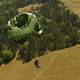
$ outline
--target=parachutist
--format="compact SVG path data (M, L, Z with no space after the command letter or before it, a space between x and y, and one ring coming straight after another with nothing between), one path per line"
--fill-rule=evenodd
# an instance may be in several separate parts
M34 62L35 67L38 69L40 69L40 64L38 59L37 58Z

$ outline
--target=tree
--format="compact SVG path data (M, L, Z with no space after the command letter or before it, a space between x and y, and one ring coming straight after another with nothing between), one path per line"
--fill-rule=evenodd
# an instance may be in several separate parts
M11 50L3 50L1 54L0 55L1 59L0 57L1 65L3 63L7 63L12 60L13 56L13 54Z

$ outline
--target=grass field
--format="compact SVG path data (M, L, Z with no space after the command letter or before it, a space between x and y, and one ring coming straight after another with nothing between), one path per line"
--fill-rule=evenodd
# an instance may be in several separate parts
M61 0L65 5L65 6L74 12L74 13L79 15L80 17L80 0Z
M70 48L66 49L68 48L65 49L53 52L51 52L51 53L44 56L42 56L39 58L41 65L41 69L39 71L35 69L34 64L34 60L33 60L29 63L24 64L23 65L21 61L14 61L7 65L0 67L0 80L80 80L80 45L77 45L77 46Z

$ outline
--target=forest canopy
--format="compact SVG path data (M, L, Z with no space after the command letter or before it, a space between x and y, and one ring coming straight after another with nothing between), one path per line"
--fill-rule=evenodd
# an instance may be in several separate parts
M80 18L75 14L65 7L63 3L59 0L0 0L0 30L0 61L1 63L5 63L4 57L2 55L1 57L2 53L4 55L8 53L10 53L11 56L8 57L9 60L8 61L12 60L15 56L16 54L16 50L20 48L19 57L19 59L21 59L25 61L28 61L37 56L41 56L41 55L45 54L46 51L52 51L67 48L65 47L70 47L80 43ZM7 25L8 20L9 20L18 13L18 11L17 13L18 8L27 6L31 4L36 4L34 3L38 3L42 4L45 3L45 5L41 6L41 7L34 11L31 12L35 14L36 14L37 18L39 22L42 27L43 31L43 33L42 35L32 34L28 35L28 37L24 43L22 44L20 44L13 40L8 37L8 29L6 23ZM4 52L5 49L5 54ZM36 12L37 10L37 14ZM5 58L6 60L6 57Z

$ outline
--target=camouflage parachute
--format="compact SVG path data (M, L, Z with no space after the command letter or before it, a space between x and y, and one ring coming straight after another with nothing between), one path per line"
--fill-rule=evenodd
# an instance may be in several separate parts
M19 14L14 17L10 20L8 22L8 27L10 28L9 31L9 36L15 40L17 41L25 38L28 34L32 33L36 33L41 34L42 32L41 27L38 21L36 16L34 15L36 14L28 13L21 13L23 14Z

